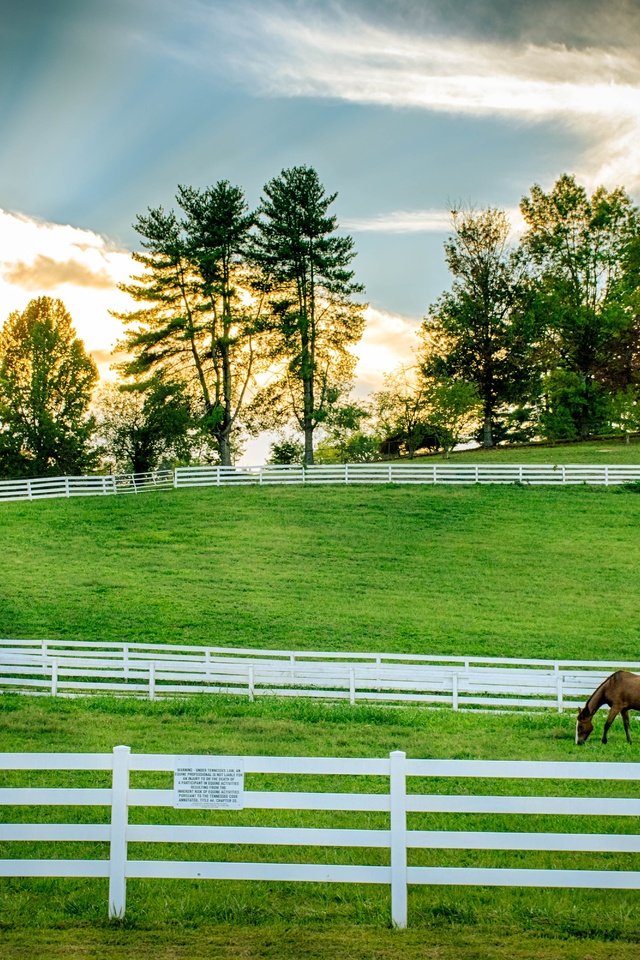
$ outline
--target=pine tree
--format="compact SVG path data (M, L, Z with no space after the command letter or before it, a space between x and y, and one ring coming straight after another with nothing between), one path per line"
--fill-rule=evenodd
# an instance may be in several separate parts
M270 306L271 361L281 372L262 395L262 409L268 409L274 427L286 419L293 420L304 434L304 461L313 464L313 432L350 386L356 360L348 349L360 340L363 329L363 307L354 303L352 297L363 290L349 266L355 255L352 238L336 236L337 220L328 210L338 195L327 195L314 168L301 166L287 169L266 184L258 215L257 230L252 249L252 259L262 273L262 289L268 294Z

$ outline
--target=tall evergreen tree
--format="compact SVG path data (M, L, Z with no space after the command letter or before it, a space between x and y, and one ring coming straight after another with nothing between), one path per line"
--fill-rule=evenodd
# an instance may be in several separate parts
M324 421L330 409L350 386L355 360L348 348L358 342L363 332L363 307L355 304L351 297L364 289L355 281L350 265L355 255L352 238L336 236L337 218L328 212L337 195L327 195L316 171L308 166L288 168L265 185L252 252L253 260L262 273L262 289L268 293L270 306L271 361L280 374L262 395L262 407L281 420L291 418L304 434L304 463L313 464L313 437L315 428Z
M42 296L31 301L23 312L12 312L0 332L0 468L5 475L41 476L48 473L78 474L92 467L95 458L90 443L94 422L87 411L98 376L96 366L75 333L70 315L60 300Z
M213 187L201 191L180 186L176 200L184 216L158 208L136 218L135 227L142 239L143 252L135 253L133 258L145 268L143 273L121 288L144 306L138 310L118 316L131 327L122 346L133 358L123 365L123 372L139 382L158 372L170 381L179 380L187 384L201 408L203 427L216 444L222 464L231 464L233 438L255 367L256 316L260 305L242 294L247 285L245 247L253 220L241 190L222 180Z

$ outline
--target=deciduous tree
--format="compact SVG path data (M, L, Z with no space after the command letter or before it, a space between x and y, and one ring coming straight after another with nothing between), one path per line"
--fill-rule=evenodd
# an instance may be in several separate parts
M102 458L118 470L125 472L146 473L155 469L164 460L189 460L194 438L190 433L192 420L189 401L183 384L165 382L156 374L143 391L110 384L104 386L98 398L97 411L97 434Z
M532 337L526 308L527 288L524 267L509 245L509 223L503 211L492 208L481 211L452 211L454 233L445 243L445 257L453 279L452 288L430 307L421 329L423 345L421 360L425 376L440 379L455 379L474 384L483 406L481 443L486 447L494 446L496 425L507 405L518 402L528 390L531 371L530 348Z
M556 402L556 417L564 417L567 431L581 438L608 428L606 396L613 381L618 381L614 390L628 385L620 382L634 349L628 337L635 317L629 307L630 287L624 283L631 245L637 241L639 229L638 212L624 190L599 187L590 197L573 176L562 175L547 194L536 184L521 202L521 211L529 228L523 238L523 248L534 267L537 290L537 310L544 326L548 372L564 371L564 380L572 384L563 413Z
M44 296L31 300L24 311L11 313L0 332L0 465L5 475L79 474L91 467L95 458L90 443L94 422L88 411L92 393L98 376L95 364L76 335L70 315L60 300Z

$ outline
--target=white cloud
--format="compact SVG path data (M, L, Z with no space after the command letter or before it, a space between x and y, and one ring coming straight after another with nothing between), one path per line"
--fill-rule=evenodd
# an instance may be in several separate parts
M419 325L418 319L368 306L365 312L366 327L363 336L355 351L358 357L355 391L358 396L363 396L382 387L384 375L401 365L413 363L415 350L418 345L417 333Z
M125 311L132 308L131 300L117 288L117 284L129 280L134 263L129 252L115 248L103 237L93 232L66 225L45 222L0 209L0 295L5 313L0 319L0 324L12 310L23 310L31 298L45 294L61 299L71 314L77 334L84 341L86 349L94 354L103 376L107 374L110 362L109 352L122 333L122 324L109 315L109 310Z
M367 218L354 218L341 221L341 227L347 230L355 232L373 232L405 234L410 233L434 233L451 234L453 230L451 211L431 209L432 210L403 210L380 214ZM505 212L512 227L512 232L517 235L524 230L524 221L518 208L508 208Z
M297 18L289 9L286 14L266 5L250 7L241 3L237 8L238 22L225 25L235 33L229 48L239 75L264 95L295 97L326 97L355 102L473 115L504 115L531 122L555 119L580 130L590 143L580 175L591 183L640 185L640 72L638 60L625 51L593 48L569 49L564 46L475 42L439 36L412 35L381 28L333 7L331 22L326 16L312 19L308 10Z

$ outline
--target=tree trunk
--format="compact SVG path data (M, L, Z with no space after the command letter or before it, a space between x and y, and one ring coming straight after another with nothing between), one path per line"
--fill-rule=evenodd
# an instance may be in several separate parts
M491 448L494 446L492 430L492 420L491 416L487 411L485 414L483 424L483 448Z
M313 438L313 427L309 425L305 425L304 434L304 465L313 465L314 461Z
M230 439L228 433L219 437L219 446L220 462L222 466L232 466Z

